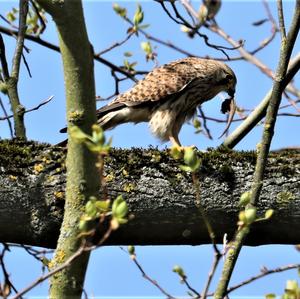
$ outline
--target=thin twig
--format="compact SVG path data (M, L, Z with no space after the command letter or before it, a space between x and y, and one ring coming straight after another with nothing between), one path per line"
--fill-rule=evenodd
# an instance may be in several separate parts
M284 39L286 39L286 34L284 18L282 3L282 1L280 0L277 1L278 18L279 22L279 27L282 41Z
M13 26L11 27L17 29L19 28L15 25L1 14L0 13L0 18L5 22L11 26Z
M213 139L209 129L207 125L207 118L203 111L201 105L200 107L199 105L198 110L200 114L199 118L200 116L203 120L203 127L205 131L207 136L208 136L208 138L212 140Z
M10 250L9 249L8 245L5 243L1 243L3 244L3 248L1 253L0 256L0 264L4 278L5 284L8 284L10 288L12 288L15 293L18 293L18 291L11 281L4 262L4 258L6 251ZM6 294L1 294L4 295ZM21 296L20 298L22 298Z
M205 285L204 289L200 297L204 299L207 298L209 289L210 286L213 278L216 272L217 267L222 256L219 252L215 252L214 255L214 257L211 269L209 273L208 274L207 281Z
M111 226L110 226L97 245L88 245L84 240L83 243L74 254L69 257L66 261L52 270L50 271L46 274L39 277L29 285L14 296L10 299L16 299L21 298L24 294L28 292L42 282L46 280L52 276L68 267L73 262L78 258L85 252L88 252L93 250L101 246L108 238L111 234L113 230Z
M30 246L28 246L21 244L20 247L22 248L30 255L38 261L41 262L43 262L43 258L46 254L50 254L54 252L54 250L40 250L40 251L35 249Z
M110 51L115 48L120 46L127 42L133 35L133 33L131 33L127 35L124 40L120 41L121 42L116 42L106 49L103 50L95 54L95 56L99 56L98 57Z
M141 273L144 279L148 280L148 281L158 289L163 294L169 299L177 299L171 295L167 292L158 284L156 280L152 279L151 277L147 275L143 268L137 260L136 255L130 255L130 256L134 263L137 267Z
M9 77L9 73L7 61L6 56L5 50L5 46L3 38L1 34L0 35L0 58L4 80L5 82Z
M12 138L14 137L12 124L9 118L6 110L4 105L2 101L2 99L0 96L0 105L7 120L8 124L11 137Z
M158 43L159 44L163 45L176 51L189 57L197 57L197 55L183 49L175 45L170 41L165 41L154 36L148 33L144 30L138 27L137 29L139 33L140 33L146 37L148 39ZM127 17L125 16L122 18L132 26L135 24Z
M275 20L272 14L268 3L267 0L263 0L263 4L267 14L268 19L271 24L271 36L263 41L260 46L255 49L256 50L249 51L250 54L253 55L257 54L259 51L263 49L269 44L273 41L278 31L277 25Z
M33 8L36 14L37 15L40 22L40 24L38 32L35 34L39 35L43 33L46 28L46 25L44 20L42 16L40 15L39 8L38 8L33 0L29 0L32 5Z
M137 80L134 76L134 75L122 68L121 68L107 60L101 57L98 57L94 55L94 59L99 62L120 73L124 75L135 82L137 82ZM56 45L45 40L37 36L33 36L28 34L25 34L25 38L29 40L37 43L41 45L57 52L60 52L60 48ZM0 32L10 36L13 36L18 33L17 31L13 30L11 30L2 26L0 26ZM135 74L145 74L145 72L141 71L142 72L136 71Z
M300 269L300 264L290 264L292 265L288 265L280 267L273 269L269 269L271 270L264 268L262 269L261 273L257 274L257 275L250 278L242 282L227 289L227 294L254 281L271 274L278 273L293 269Z
M30 78L32 78L32 75L28 64L25 56L23 52L22 54L22 58L25 65L27 71Z
M24 114L27 113L37 110L41 107L49 103L54 97L55 96L50 96L49 98L44 101L40 103L36 106L30 109L24 111ZM0 117L0 121L2 120L6 120L14 117L12 116L14 115L9 115L8 117L7 115L4 117Z
M213 48L222 52L228 59L228 60L230 59L228 55L224 50L234 50L242 46L242 44L233 47L229 47L217 45L210 43L209 40L208 36L199 32L198 28L193 27L190 23L186 21L178 11L176 6L174 2L171 2L171 5L175 13L176 17L182 20L183 24L187 27L195 31L195 32L199 37L203 38L204 41L207 46Z
M19 28L17 38L17 42L13 59L12 70L11 77L14 77L17 81L19 77L19 75L20 63L22 55L25 36L26 29L27 27L26 23L26 19L28 11L28 0L20 0L19 11Z
M156 1L161 5L163 9L169 17L170 18L176 23L180 25L183 25L190 29L196 34L204 40L205 44L209 47L213 48L220 51L229 59L229 58L228 54L223 50L233 50L236 48L234 47L226 47L213 44L209 42L209 40L208 36L199 32L198 27L195 27L188 22L178 11L176 6L174 2L171 2L171 5L175 14L176 18L171 15L171 14L165 5L163 1Z
M182 281L190 291L194 293L197 297L195 298L201 298L201 294L194 288L191 286L187 279L187 277L182 277Z
M287 99L287 101L288 101L290 105L287 106L291 106L299 113L300 113L300 109L297 105L297 101L293 100L288 94L288 93L285 92L284 94ZM282 106L279 108L282 109Z
M257 67L265 74L272 79L274 79L274 74L270 68L266 66L263 62L249 52L243 47L236 48L244 58L246 60L251 63ZM215 25L209 27L209 31L210 30L226 40L233 46L238 46L239 42L230 37L227 33L216 24L213 24ZM296 96L299 96L299 91L294 89L292 86L288 85L286 88L287 90Z

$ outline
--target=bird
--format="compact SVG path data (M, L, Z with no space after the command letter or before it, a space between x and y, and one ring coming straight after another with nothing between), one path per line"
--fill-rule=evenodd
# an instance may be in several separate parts
M183 124L193 118L197 111L198 106L211 99L221 92L227 92L230 97L229 102L234 99L235 91L237 80L233 70L223 62L211 59L207 59L195 57L188 57L179 59L155 68L139 81L130 89L119 95L109 103L98 110L97 111L98 124L105 130L111 129L119 125L130 122L135 123L148 122L151 130L152 134L163 142L169 141L175 146L182 147L178 136ZM227 107L222 107L223 114L231 109Z
M221 0L203 0L203 2L200 7L198 12L199 20L202 26L206 21L208 21L214 20L215 17L219 11L221 6Z

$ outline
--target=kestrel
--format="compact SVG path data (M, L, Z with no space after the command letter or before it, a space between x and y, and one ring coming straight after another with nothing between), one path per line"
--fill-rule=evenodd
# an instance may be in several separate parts
M223 91L227 92L232 100L235 93L236 77L233 71L224 63L214 60L190 57L171 62L154 69L129 90L119 95L107 105L101 108L97 112L98 122L104 130L110 129L121 124L131 122L135 123L144 122L149 122L151 132L162 141L166 141L170 140L173 144L180 145L178 135L184 122L190 120L195 114L198 106L214 97L219 93ZM224 107L223 112L230 109Z
M178 135L183 124L194 116L198 106L214 97L219 93L223 91L227 92L231 99L226 99L222 107L223 114L229 110L229 104L233 103L230 107L230 114L228 124L223 134L227 131L234 114L234 98L236 82L236 77L233 71L224 63L214 60L191 57L177 60L161 66L154 69L129 90L119 95L111 102L97 111L98 122L104 130L111 129L120 124L131 122L135 123L148 122L152 133L162 141L170 141L175 145L180 146Z

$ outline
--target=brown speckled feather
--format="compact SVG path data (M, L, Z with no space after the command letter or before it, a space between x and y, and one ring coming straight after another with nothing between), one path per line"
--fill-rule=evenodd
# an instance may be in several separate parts
M149 101L158 101L165 98L167 96L181 91L189 82L198 77L209 77L216 66L217 61L200 59L198 58L191 57L189 58L182 59L160 66L149 73L133 87L131 89L116 97L109 105L115 104L117 102L123 103L127 106L134 106ZM199 64L199 61L204 61L207 63Z

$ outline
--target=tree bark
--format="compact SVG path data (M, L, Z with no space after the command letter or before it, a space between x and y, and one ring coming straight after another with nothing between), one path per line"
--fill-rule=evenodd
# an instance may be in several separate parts
M96 121L96 103L93 56L93 50L89 41L85 23L82 4L81 0L64 1L38 0L39 4L52 16L56 26L63 65L66 100L66 113L69 131L75 126L87 133L91 133L91 127ZM78 237L80 232L78 224L82 211L90 197L98 194L100 179L99 172L96 166L96 154L91 154L83 144L78 144L77 140L70 134L68 138L68 152L66 160L67 170L67 177L64 215L54 256L49 267L53 269L61 265L76 252L81 245L81 241ZM90 252L84 252L67 267L50 278L50 285L49 298L67 298L78 299L82 297L82 290ZM55 193L59 198L59 193Z
M112 200L121 193L126 200L134 217L111 236L107 244L161 245L166 244L199 244L210 243L209 237L194 202L195 194L190 175L178 169L181 162L170 158L168 152L155 149L143 149L133 148L129 150L113 149L106 161L105 170L108 192ZM5 242L13 242L55 248L63 215L65 180L65 159L66 149L44 144L7 141L0 141L1 184L0 193L0 241ZM269 159L262 193L258 205L258 212L262 217L267 209L274 209L275 213L270 220L254 223L245 245L275 244L296 244L300 242L299 234L300 228L300 150L290 149L272 153ZM217 241L221 243L225 233L231 238L237 226L238 213L240 209L238 204L240 195L250 189L257 155L253 152L234 152L210 151L206 153L199 153L202 159L202 165L198 174L201 184L201 198L203 206L216 234Z

